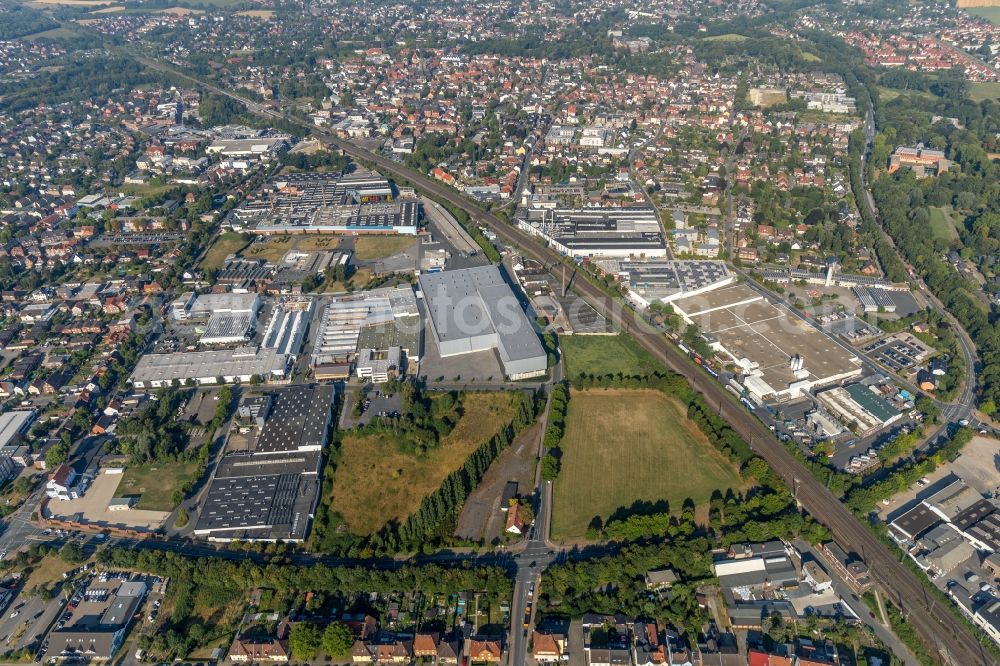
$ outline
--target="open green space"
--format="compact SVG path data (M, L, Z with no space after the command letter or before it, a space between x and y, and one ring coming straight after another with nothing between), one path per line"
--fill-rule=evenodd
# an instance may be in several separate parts
M206 252L201 264L202 270L214 270L220 268L224 262L225 258L230 255L238 252L249 244L239 233L233 232L225 232L219 236Z
M78 36L78 32L68 27L62 26L25 36L22 39L26 41L33 41L47 39L52 40L56 40L72 38Z
M884 86L878 86L879 96L880 102L885 103L889 102L903 95L914 95L932 100L937 98L931 93L926 91L901 89L897 88L892 88Z
M996 25L1000 25L1000 7L977 7L973 8L963 8L964 11L970 14L987 20Z
M420 455L398 449L396 439L391 432L346 435L340 445L339 459L333 479L333 495L329 511L340 514L352 534L365 535L373 533L392 520L402 521L418 509L423 498L438 488L447 475L461 467L472 452L498 432L514 415L514 395L506 392L466 393L462 403L464 412L452 431L435 447Z
M173 493L189 482L193 482L202 472L202 468L198 461L155 463L127 467L115 493L116 497L140 495L135 508L144 510L163 511L171 511L176 505L173 499Z
M969 97L974 101L978 102L986 100L993 100L1000 99L1000 82L968 82L969 90Z
M706 437L686 415L681 403L656 390L589 390L573 391L570 398L562 447L561 470L555 484L553 503L552 536L557 539L582 538L595 517L604 522L619 509L631 507L636 502L668 502L670 511L679 512L688 497L698 505L708 502L714 490L741 489L746 486L737 468L708 442Z
M748 38L744 35L733 33L727 33L703 38L703 41L733 42L740 42L744 41Z
M930 224L934 237L949 241L958 237L951 220L950 213L950 209L941 207L929 207L930 219Z
M376 236L358 236L355 241L355 258L359 260L372 260L386 258L404 251L411 247L415 244L415 238L411 236Z
M560 336L559 345L565 361L565 376L570 379L578 377L582 373L600 376L611 374L636 375L649 374L655 370L663 370L663 365L631 338L621 334L615 335L580 335Z

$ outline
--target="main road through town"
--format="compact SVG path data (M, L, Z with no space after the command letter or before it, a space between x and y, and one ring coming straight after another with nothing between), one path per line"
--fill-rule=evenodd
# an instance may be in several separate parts
M901 607L908 620L928 645L934 646L942 662L956 666L986 665L995 662L967 626L958 621L944 604L936 603L912 571L902 565L898 558L786 449L758 419L746 410L720 385L695 365L661 334L652 329L633 311L620 305L587 279L573 279L572 289L606 317L674 371L683 375L750 445L788 484L800 505L829 528L835 540L847 550L859 553L869 566L873 576L894 603ZM174 67L136 54L140 61L151 68L169 72L204 88L242 103L253 113L302 126L311 135L361 161L366 162L397 178L406 180L426 194L464 210L475 223L485 225L506 243L518 249L522 254L550 267L563 261L558 253L541 245L537 240L462 196L459 192L416 171L352 143L335 137L326 130L309 126L299 119L191 76Z

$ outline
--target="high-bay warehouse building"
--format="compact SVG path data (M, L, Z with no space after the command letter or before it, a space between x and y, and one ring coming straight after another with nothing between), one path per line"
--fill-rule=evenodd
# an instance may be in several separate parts
M253 541L304 541L320 495L319 471L331 421L335 389L331 384L287 387L262 394L244 396L237 413L237 425L249 424L248 428L239 427L240 435L231 434L226 449L207 490L194 531L195 535L214 541L248 540Z
M392 185L380 173L362 170L346 175L331 173L309 172L282 175L253 194L228 215L223 225L237 231L247 231L257 234L319 233L375 234L397 234L416 235L419 219L419 203L414 200L396 200Z
M631 206L582 208L562 208L534 207L518 210L517 224L520 229L543 239L553 248L564 254L577 258L588 257L640 257L653 258L666 257L667 253L664 236L654 208L644 205Z
M493 349L497 352L505 375L513 380L544 374L547 368L547 356L532 325L510 287L504 280L496 266L491 265L422 275L418 281L430 318L434 339L441 357L452 356Z

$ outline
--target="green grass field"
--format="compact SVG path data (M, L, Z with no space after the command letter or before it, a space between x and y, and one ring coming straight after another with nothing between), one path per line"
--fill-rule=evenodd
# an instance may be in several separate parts
M996 25L1000 25L1000 7L977 7L975 8L964 8L964 11L974 16L977 16L985 19Z
M470 454L500 430L501 426L513 417L513 395L505 392L468 393L463 400L464 413L452 431L443 439L438 447L421 456L398 451L391 432L362 436L350 434L342 440L339 460L333 479L333 495L329 510L339 513L352 533L360 535L372 534L391 520L403 520L417 509L424 497L438 488L446 476L463 465Z
M593 518L599 515L603 521L622 507L629 507L638 501L648 502L667 501L672 512L679 512L686 497L701 505L709 500L713 490L740 489L746 487L735 466L709 444L706 438L686 416L680 403L656 391L632 390L592 390L571 392L562 449L562 467L554 489L552 536L558 539L582 538Z
M969 98L977 102L987 100L991 100L1000 99L1000 82L969 82Z
M934 237L949 241L958 237L950 219L950 210L942 207L929 207L930 223Z
M241 235L235 232L225 232L219 236L206 253L201 263L202 270L213 270L222 266L226 257L230 255L238 252L248 245L248 241L244 240Z
M116 497L140 495L135 509L161 511L171 511L176 506L172 497L174 492L187 482L195 480L202 471L200 464L196 461L152 464L127 467L115 493Z
M903 95L914 95L932 100L937 98L933 94L925 91L913 90L906 90L882 86L878 86L879 96L880 102L885 103L889 102Z
M734 42L740 42L744 41L748 38L744 35L733 33L724 34L713 36L703 38L703 41Z
M640 347L629 337L620 334L616 335L577 335L563 336L559 338L559 346L565 359L565 376L571 379L577 377L581 372L600 376L621 373L626 375L647 374L654 370L662 370L663 366L645 350Z
M407 250L415 245L415 239L411 236L358 236L355 241L355 257L359 260L366 260L383 259Z

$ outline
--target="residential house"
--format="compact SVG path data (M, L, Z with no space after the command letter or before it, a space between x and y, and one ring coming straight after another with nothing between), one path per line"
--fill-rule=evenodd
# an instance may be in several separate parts
M75 470L66 463L62 463L53 471L48 480L46 486L46 495L51 499L65 500L74 499L77 495L76 488L77 474Z
M532 654L536 663L557 663L569 659L565 649L566 643L566 637L562 634L546 633L535 631L532 637Z
M658 590L668 588L673 584L677 582L678 578L676 574L673 570L667 568L665 569L655 570L647 572L645 576L645 582L647 590Z
M468 656L470 662L500 663L503 653L501 643L499 639L480 638L473 638L470 642Z
M382 664L401 664L408 663L411 659L413 655L413 645L411 641L399 640L398 639L389 643L381 644L375 646L374 658L377 663Z
M276 638L268 637L238 637L233 641L228 654L228 660L239 663L268 661L275 662L287 662L289 658L289 652L287 642Z
M439 633L419 633L414 637L413 644L413 655L418 658L425 657L436 657L438 653L438 645L440 638Z

